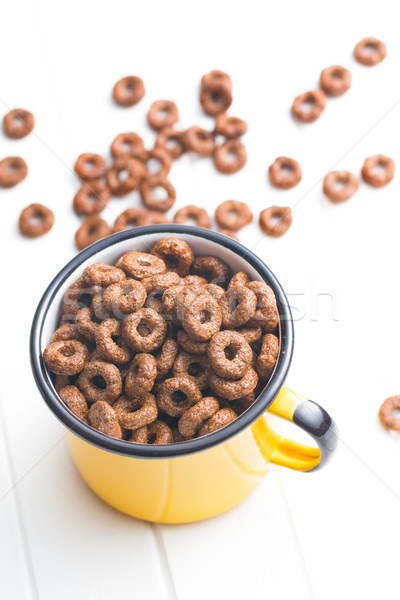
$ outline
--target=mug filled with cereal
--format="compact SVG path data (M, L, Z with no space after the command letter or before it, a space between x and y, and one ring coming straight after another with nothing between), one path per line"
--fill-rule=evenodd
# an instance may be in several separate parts
M34 315L31 336L31 358L34 376L43 398L67 430L68 443L77 469L90 488L110 505L134 517L154 522L181 523L200 520L225 512L251 493L275 464L301 471L316 470L326 463L336 448L338 435L335 423L322 407L284 387L293 352L293 322L287 299L277 279L260 259L232 238L206 229L175 225L144 226L116 233L88 247L64 267L48 287ZM269 413L295 424L313 438L315 444L308 446L280 435L271 426Z

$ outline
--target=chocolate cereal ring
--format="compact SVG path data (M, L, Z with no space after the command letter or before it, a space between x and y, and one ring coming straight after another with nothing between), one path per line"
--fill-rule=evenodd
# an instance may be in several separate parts
M177 273L181 277L185 276L188 272L194 260L194 255L192 250L188 244L184 240L176 238L164 238L157 241L150 251L152 255L154 255L163 260L166 266L168 272L172 271Z
M94 153L82 153L78 158L74 166L74 170L79 177L84 180L91 179L99 179L105 174L106 170L106 163L103 157L98 154Z
M248 275L244 272L240 271L233 275L229 283L228 288L229 289L233 287L245 287L250 281L250 279Z
M270 334L263 335L261 351L256 364L256 370L260 378L265 380L269 379L275 367L279 351L279 341L276 335Z
M373 156L366 159L362 168L361 174L365 182L370 185L377 188L382 187L391 182L394 176L395 165L392 159L383 155L380 154Z
M114 223L113 231L117 232L143 225L144 216L148 212L144 209L136 207L132 207L127 209L122 213L118 216Z
M239 329L238 328L238 333L250 344L252 344L256 342L261 338L262 334L262 328L260 327L246 327L246 326Z
M167 289L180 283L181 280L178 274L173 271L169 271L169 272L156 275L142 279L141 282L145 289L148 294L152 294L158 296L163 294Z
M400 395L396 395L388 398L384 401L379 410L379 418L383 426L388 429L400 431L400 418L395 416L395 410L400 408Z
M300 181L302 177L301 169L299 163L293 159L285 157L278 157L269 168L269 178L272 185L280 189L289 189L297 185Z
M208 340L220 329L222 320L220 307L217 302L208 294L202 294L183 304L182 319L182 326L188 334L193 340L203 342Z
M90 286L97 285L102 287L106 287L112 284L120 282L126 278L124 271L114 266L104 263L98 262L100 263L95 263L85 268L82 275L84 282Z
M351 86L351 74L347 69L341 66L333 66L326 68L321 72L320 79L320 87L328 95L336 97L343 95Z
M186 147L184 133L176 130L172 127L163 127L159 132L157 136L155 146L162 149L165 152L170 155L171 159L176 159L180 158L185 151Z
M128 315L123 323L123 336L129 347L136 352L150 352L161 346L165 338L167 326L166 321L154 310L146 308L142 308L136 312Z
M91 342L95 341L96 334L99 327L99 323L95 321L96 317L92 307L85 307L80 309L76 315L76 326L78 331L87 341Z
M95 337L97 353L101 360L111 362L117 365L122 365L128 363L131 357L131 354L125 344L121 343L122 339L121 334L122 327L121 322L113 318L102 321L99 325Z
M259 223L260 227L264 233L272 237L280 237L286 233L292 224L292 210L288 207L272 206L261 211L259 218Z
M153 253L147 253L135 251L128 251L121 256L115 265L123 270L128 276L138 280L166 272L166 267L164 261Z
M223 378L219 376L213 371L210 372L209 381L210 388L213 390L216 395L229 401L236 400L252 392L256 387L258 380L258 376L255 370L251 368L249 368L243 377L238 380L232 380Z
M145 210L145 213L141 222L141 225L145 225L164 224L170 223L169 219L165 217L165 215L157 211L151 210Z
M239 118L230 116L225 113L217 115L215 122L215 127L214 131L216 135L221 135L228 139L235 139L245 134L248 130L248 126L246 122Z
M248 323L255 313L257 304L257 298L255 293L247 287L234 286L227 290L219 303L221 310L223 327L229 329L233 329Z
M172 367L172 372L175 377L187 377L201 390L205 389L208 385L208 379L210 364L210 362L206 356L192 355L185 352L180 352L176 358Z
M227 73L220 70L213 70L208 73L202 76L201 82L201 86L207 87L208 86L219 85L223 85L232 92L232 81L230 77Z
M87 286L81 276L77 281L70 285L64 295L63 302L63 317L74 321L77 314L80 309L85 307L89 307L92 303L93 298L103 290L96 286Z
M44 350L43 357L45 363L49 370L54 373L60 375L74 375L81 372L85 365L89 357L89 352L86 346L82 343L76 340L65 340L53 342Z
M107 185L101 180L90 180L83 183L73 200L73 207L76 214L85 216L100 213L106 206L111 197L110 191Z
M208 349L208 355L211 366L215 373L221 377L233 379L238 379L244 376L250 365L252 358L252 350L249 344L239 332L230 330L218 332L211 338Z
M354 56L358 62L366 66L373 66L381 62L385 58L387 54L386 45L381 41L373 37L367 37L356 44L354 51Z
M189 439L194 437L198 428L202 425L203 422L213 416L219 409L219 403L214 397L204 397L197 403L186 411L181 417L178 423L178 429L183 438Z
M52 228L54 221L54 215L52 211L44 205L35 203L28 206L21 213L19 219L19 230L25 237L33 238L41 236L48 232Z
M339 203L347 200L354 195L359 186L359 181L357 177L348 171L332 171L325 176L323 183L323 191L330 201L334 203Z
M157 363L155 357L150 354L144 353L138 353L134 358L130 366L125 382L125 391L128 396L133 399L141 398L151 391L153 387L157 373Z
M237 415L235 411L230 408L222 408L215 413L211 418L209 418L199 430L198 433L198 438L203 436L214 432L224 427L236 419Z
M96 318L101 321L112 317L113 316L107 308L104 301L104 293L103 288L99 288L103 291L93 297L91 307L93 311Z
M176 105L173 101L163 100L159 100L154 102L153 102L147 114L147 120L149 124L153 129L158 130L162 129L165 127L171 127L178 119L178 110Z
M12 110L5 115L3 119L3 129L5 134L9 137L15 139L20 139L30 134L34 127L34 117L32 113L24 109L17 108Z
M147 151L142 155L141 159L147 171L147 179L156 177L162 179L166 179L172 164L172 157L166 150L160 147L156 147L151 150Z
M184 132L184 142L186 147L188 151L193 152L201 156L210 156L213 152L215 148L215 142L212 133L204 129L197 126L193 126Z
M213 256L199 256L194 259L191 268L191 274L197 275L205 278L207 282L225 286L230 275L230 268L225 262L218 258Z
M86 423L89 423L88 418L88 408L86 400L83 394L79 390L76 386L68 385L59 390L59 395L62 400L73 413L81 420Z
M314 91L310 91L297 96L294 101L291 110L292 114L294 118L303 123L310 123L317 120L325 109L326 101L325 93L321 90Z
M196 342L187 334L185 330L179 330L177 336L177 342L184 350L190 354L195 355L204 355L207 353L209 342Z
M166 338L161 348L155 352L155 356L157 369L156 379L162 379L169 372L173 365L176 357L178 353L178 345L174 339L170 338Z
M242 228L251 222L253 218L253 213L246 203L234 200L227 200L218 206L215 212L215 219L220 227L236 231Z
M120 396L122 389L122 381L120 372L117 366L108 362L97 360L86 364L79 377L78 382L78 386L89 402L105 401L111 404Z
M167 180L158 176L154 176L142 182L139 190L143 204L149 209L155 211L166 212L174 205L176 198L176 192L170 181ZM158 199L155 194L156 194L158 189L162 189L166 193L166 197L162 199Z
M194 221L194 225L198 227L209 228L211 227L211 223L208 215L205 209L192 205L188 205L183 207L176 212L174 219L174 223L181 224L185 224L189 220Z
M23 158L17 157L7 157L0 161L0 187L7 188L13 187L25 179L28 173L28 168L26 163Z
M126 76L118 81L114 86L112 95L115 102L121 106L128 107L135 105L145 96L145 87L142 79L136 76Z
M94 403L91 407L88 414L89 420L89 424L95 429L108 436L119 439L122 439L122 431L116 413L107 401L99 401Z
M231 174L235 173L244 167L247 161L247 155L245 147L239 139L232 140L228 140L214 150L213 161L216 168L219 172L226 174Z
M102 238L106 237L112 233L111 229L107 223L97 215L91 215L85 220L75 234L75 242L78 250L82 250L88 246Z
M144 144L142 138L137 134L133 132L128 132L126 133L122 133L116 136L111 145L110 149L113 157L128 157L141 158L145 150Z
M107 172L106 178L108 187L113 195L120 197L125 195L139 187L146 174L146 170L141 160L131 157L120 156L115 159L111 167Z
M173 377L162 383L157 399L158 408L173 417L180 417L192 406L201 400L202 396L200 391L196 385L191 380L186 377Z
M200 103L204 112L210 116L217 116L218 114L226 112L232 102L232 84L229 76L216 76L208 74L202 78L200 93Z
M58 328L53 334L50 341L50 344L57 341L77 340L84 343L84 339L79 332L77 327L75 323L65 323Z
M271 288L264 282L258 281L252 281L246 287L255 293L257 300L257 308L252 318L248 322L248 326L253 327L263 327L266 333L270 333L274 332L278 324L278 315L275 295Z
M125 429L134 430L138 429L155 421L158 415L157 403L153 395L147 392L143 397L135 399L132 406L134 410L130 412L126 412L122 411L119 415L119 421L121 426Z
M130 441L136 443L146 443L156 445L161 445L173 443L173 434L171 428L167 424L162 421L157 419L148 425L133 431Z

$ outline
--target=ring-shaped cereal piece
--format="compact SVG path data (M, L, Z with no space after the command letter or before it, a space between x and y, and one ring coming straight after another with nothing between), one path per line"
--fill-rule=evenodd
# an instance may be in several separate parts
M165 152L170 155L171 159L179 159L186 150L186 146L185 141L184 132L178 131L171 127L163 127L158 133L156 140L155 146L162 149Z
M35 121L32 113L24 109L17 108L12 110L5 115L3 119L3 129L5 134L12 139L20 139L30 134L34 127Z
M151 177L143 181L139 190L143 204L150 210L162 212L166 212L174 205L176 198L176 192L171 182L157 175L158 176ZM167 196L162 199L158 199L155 194L158 189L163 189Z
M332 171L325 176L323 183L323 192L332 203L339 203L345 201L352 197L359 187L359 179L353 174L347 171Z
M173 443L173 434L171 428L167 424L158 419L148 425L133 431L129 441L136 443L159 445L163 445Z
M197 126L193 126L184 132L184 142L188 151L193 152L201 156L209 156L213 154L215 147L215 142L214 137L211 132Z
M128 363L131 357L131 353L127 348L125 344L121 343L121 333L122 327L121 322L116 319L112 318L102 321L99 325L95 337L97 353L101 360L111 362L117 365L122 365Z
M82 307L78 312L76 316L76 326L78 331L86 340L90 342L94 342L96 337L97 332L99 327L99 323L95 321L97 320L92 307Z
M103 288L99 288L103 291L102 292L93 297L91 307L93 310L95 317L100 321L110 318L114 316L107 308L104 301L104 293Z
M261 338L262 334L262 328L260 327L250 327L244 326L237 330L244 339L250 344L252 344L256 342Z
M25 236L31 238L35 238L43 235L50 231L54 223L54 214L49 208L41 204L34 203L22 210L19 219L19 231Z
M126 76L118 81L114 86L113 91L113 99L118 104L125 107L130 107L138 103L145 95L145 87L142 79L136 76Z
M220 227L236 231L242 228L248 224L253 220L253 213L246 203L234 200L227 200L218 206L215 212L215 219Z
M201 400L202 396L200 391L196 385L191 380L186 377L173 377L163 382L161 386L157 399L158 408L173 417L180 417L192 406Z
M102 177L106 172L106 162L103 157L98 154L94 153L82 153L78 158L74 166L74 169L79 178L83 180L92 179L98 179Z
M121 395L122 389L122 381L120 372L117 366L108 362L97 360L86 364L79 377L78 382L78 386L89 402L105 401L111 404Z
M224 174L232 174L237 172L243 168L247 161L247 155L245 147L239 139L235 139L231 140L228 140L214 150L213 161L215 166L218 171Z
M293 219L290 207L272 206L261 211L259 218L259 223L260 227L264 233L272 237L281 237L287 232L291 225Z
M165 224L170 223L170 219L166 218L164 214L160 212L152 210L145 210L145 213L141 222L140 225L145 226L143 225L148 225Z
M94 214L100 213L106 206L111 197L110 191L107 185L100 179L98 180L89 180L83 183L76 194L73 200L73 207L76 214L87 216Z
M166 267L164 261L159 257L153 254L135 251L128 251L120 257L116 263L116 266L122 269L131 278L139 280L166 272Z
M198 227L209 228L211 227L211 223L208 215L205 209L192 205L188 205L183 207L176 212L174 219L174 223L181 224L185 224L189 220L194 220L194 225Z
M233 409L229 408L220 408L213 416L209 418L199 430L198 433L198 438L203 436L214 432L224 427L233 421L237 418L237 414Z
M256 370L260 378L267 381L273 373L279 352L279 340L274 334L267 334L263 336L261 351L256 364Z
M257 298L255 293L247 287L243 287L235 286L228 289L220 300L219 304L221 309L222 319L222 324L224 328L231 329L245 325L255 314L257 303Z
M150 127L156 130L159 130L165 127L172 127L179 117L177 106L173 101L165 100L160 100L153 102L147 114L147 120Z
M248 323L248 326L253 327L263 327L266 333L271 333L275 331L279 320L275 295L273 291L265 282L257 281L252 281L246 286L256 295L257 301L257 305L255 313Z
M258 381L258 376L256 372L253 368L249 368L241 379L237 380L226 379L221 377L211 370L209 380L210 387L216 395L229 401L236 400L252 392L256 388Z
M129 278L119 283L116 283L108 286L104 293L103 298L106 309L112 313L116 318L122 318L126 315L135 312L144 306L146 299L146 290L140 281Z
M367 37L356 44L354 51L354 55L357 61L362 64L366 66L374 66L382 61L386 57L387 53L386 45L381 41L373 37Z
M364 162L361 173L363 178L366 183L374 187L379 188L384 186L391 182L394 176L395 166L394 162L390 157L379 154L368 158Z
M44 351L43 356L44 361L49 370L54 373L60 375L74 375L81 372L84 367L89 357L89 352L86 345L76 340L61 340L50 344Z
M346 68L336 65L325 68L321 73L320 78L320 86L323 91L330 96L337 97L343 95L351 86L351 74Z
M384 401L379 410L379 418L383 426L388 429L400 431L400 418L395 416L394 411L400 408L400 395L396 395L388 398Z
M73 413L77 417L84 422L88 424L88 408L86 400L84 396L76 386L71 385L67 385L59 390L59 395L62 400L66 405Z
M177 342L184 350L190 354L195 355L200 355L198 356L204 355L207 353L209 342L196 342L187 334L185 330L180 330L177 334Z
M155 421L158 415L157 403L153 395L147 392L143 397L135 399L132 406L134 410L129 412L121 411L119 418L120 425L125 429L134 430L138 429Z
M194 260L194 255L192 250L188 244L184 240L176 238L164 238L157 241L150 251L152 255L156 256L164 261L167 271L176 272L180 277L184 277L188 272Z
M91 215L85 220L75 234L75 242L78 250L82 250L93 243L110 235L113 232L107 223L97 215Z
M108 436L118 439L122 439L122 431L118 419L117 414L107 401L100 401L94 403L91 407L88 414L89 420L89 424L95 429Z
M182 326L191 338L196 341L203 342L208 340L220 329L222 321L221 311L217 301L208 294L201 294L184 303L182 313Z
M172 162L172 157L166 150L160 147L154 147L154 148L144 153L141 158L146 170L146 178L151 179L156 177L162 179L166 179L171 168Z
M215 373L221 377L232 379L238 379L244 376L250 366L252 358L252 350L249 344L239 332L231 330L217 332L211 339L208 348L208 355L211 366Z
M111 192L114 196L121 197L138 188L142 181L146 175L146 170L141 160L133 157L120 156L115 159L111 167L107 172L106 176L107 184Z
M270 166L268 171L271 184L275 187L281 189L288 189L292 188L298 184L302 177L302 173L300 165L296 160L286 157L278 157Z
M208 283L212 283L223 287L227 284L230 274L230 267L220 258L213 256L197 256L192 263L190 270L191 274L203 277Z
M161 346L165 338L167 326L166 322L162 316L152 309L147 308L143 308L127 316L123 323L123 336L128 346L136 352L150 352Z
M229 283L228 288L229 289L233 287L246 287L250 280L250 279L246 272L240 271L233 275Z
M148 211L144 209L137 207L132 207L127 209L118 216L114 223L113 231L116 232L122 231L130 228L134 228L143 225L143 220L145 215Z
M209 294L218 302L220 301L225 292L225 290L220 286L216 284L211 283L207 283L204 287L204 292Z
M311 91L301 94L295 98L291 110L293 117L303 123L310 123L317 120L325 109L326 101L325 93L321 90L314 90L316 91Z
M155 352L155 356L157 369L156 379L158 380L163 378L171 369L174 363L176 357L178 353L178 344L174 339L170 338L166 338L161 348L160 348Z
M113 157L128 157L141 158L145 150L144 144L142 139L137 133L131 132L123 133L116 136L111 145L111 153Z
M207 356L192 355L181 351L176 358L172 367L172 372L175 377L187 377L201 390L205 389L208 385L208 379L210 367L210 362Z
M239 118L227 115L226 113L222 113L217 116L215 122L215 127L214 131L216 135L221 135L228 139L235 139L245 134L248 130L248 126L246 122Z
M69 286L64 295L63 302L63 312L64 318L74 321L77 314L80 309L91 305L94 297L103 291L102 288L95 286L87 286L81 276L79 279Z
M220 70L213 70L208 73L202 76L201 81L201 86L207 87L208 86L219 85L223 85L232 92L232 86L233 88L231 77L227 73Z
M54 342L59 341L76 340L85 343L83 336L81 336L75 323L65 323L58 328L53 334L50 340L50 344Z
M155 358L153 355L145 353L136 354L131 364L125 380L125 393L132 399L137 399L142 397L152 390L157 374L157 363Z
M0 187L7 188L13 187L25 179L28 173L28 167L25 161L20 157L7 157L0 161Z
M169 272L156 275L142 279L141 282L145 289L148 294L152 294L158 296L163 294L166 290L172 286L178 285L181 280L178 274L173 271L169 271Z
M97 285L102 287L106 287L112 284L121 282L127 278L123 270L115 266L99 262L100 263L95 263L85 268L82 275L84 282L90 286Z
M197 431L203 422L213 416L219 409L219 403L214 397L204 397L197 403L186 411L181 417L178 423L178 428L179 432L186 440L194 437Z
M204 112L210 116L216 116L225 112L230 106L232 102L232 87L231 82L224 78L218 80L209 78L205 80L203 76L200 92L200 103Z

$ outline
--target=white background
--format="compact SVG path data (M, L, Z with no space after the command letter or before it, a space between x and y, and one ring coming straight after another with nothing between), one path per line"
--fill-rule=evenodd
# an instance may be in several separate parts
M398 271L400 175L386 188L375 190L362 183L355 197L341 205L333 205L322 195L321 179L333 166L359 173L365 158L380 152L393 158L400 169L399 141L400 123L400 43L396 2L240 2L236 1L168 2L23 1L4 3L1 14L0 118L14 106L32 110L36 119L35 133L18 142L0 135L0 156L21 155L29 164L29 178L12 190L0 190L2 262L1 299L0 594L5 600L132 598L182 600L253 597L280 599L398 598L398 571L400 474L399 436L383 431L377 419L378 407L387 396L400 393L398 340L400 332ZM142 523L109 509L87 489L74 470L60 425L46 408L31 378L27 345L31 318L44 288L75 251L72 235L80 223L70 206L78 184L71 169L78 154L91 151L105 154L117 132L138 131L150 148L155 137L144 121L150 102L164 97L178 102L181 129L196 123L211 128L213 122L201 113L197 99L200 76L214 67L228 71L234 81L234 101L229 112L248 120L248 165L233 177L216 173L210 160L185 156L172 167L170 178L178 193L176 208L192 202L212 211L217 204L232 197L249 203L255 214L276 203L293 207L293 224L288 234L277 240L262 236L256 221L240 233L242 243L253 249L272 268L288 292L295 311L296 352L287 384L325 406L337 419L341 441L334 461L322 472L308 475L281 470L274 471L248 500L228 514L197 525L164 527ZM338 63L350 68L354 84L342 98L329 100L323 116L313 125L296 125L288 112L295 95L316 87L321 68ZM49 234L34 241L19 236L16 223L21 209L32 202L43 202L55 211L55 226ZM304 176L297 188L284 192L272 188L266 178L267 166L280 154L298 159ZM113 105L110 96L114 81L130 73L145 80L146 96L138 106L126 110ZM355 62L351 53L356 42L369 34L387 42L388 58L376 68L366 68ZM140 202L134 192L130 198L112 201L105 215L110 224L123 209Z

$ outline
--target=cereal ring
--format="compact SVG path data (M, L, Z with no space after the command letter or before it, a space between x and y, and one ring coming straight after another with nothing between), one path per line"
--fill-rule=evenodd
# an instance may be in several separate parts
M278 315L275 295L271 288L266 283L259 281L253 281L248 284L247 288L251 290L256 295L257 301L257 307L253 317L252 317L248 323L249 327L263 327L266 333L270 333L274 332L278 324Z
M211 223L207 213L205 209L192 205L188 205L183 207L176 212L174 219L174 223L181 224L185 224L189 220L194 220L194 225L198 227L209 228L211 227Z
M184 438L189 439L194 437L198 428L202 425L203 422L213 416L219 409L219 403L214 397L204 397L197 403L186 411L181 417L178 423L178 429L180 433Z
M178 353L178 346L175 340L171 338L166 338L161 348L155 354L157 369L156 380L160 379L164 377L169 372L173 365L176 357Z
M294 101L291 110L292 114L294 118L303 123L310 123L317 120L325 109L326 101L325 93L321 90L314 91L310 91L297 96Z
M78 331L87 341L91 342L95 341L96 334L99 327L99 323L94 320L96 318L92 307L84 307L79 310L76 316L76 326Z
M219 227L218 232L231 238L237 241L239 241L239 238L236 232L236 231L224 228L220 228Z
M219 302L226 291L220 286L215 284L209 283L211 284L206 284L204 287L204 292L210 294L213 298Z
M144 216L148 212L144 209L136 207L132 207L127 209L122 213L118 216L114 223L113 231L117 232L143 225Z
M54 342L59 341L76 340L84 343L84 338L80 334L77 328L76 324L70 323L65 323L56 330L51 337L50 344Z
M400 395L396 395L386 399L381 406L379 410L379 418L383 426L388 429L400 431L400 418L396 417L394 411L400 408Z
M258 380L258 376L255 370L251 368L249 368L241 379L237 380L233 380L222 378L212 371L210 372L209 381L210 388L219 396L230 401L238 399L252 392L256 387Z
M229 289L233 287L245 287L250 281L250 279L248 275L244 272L241 271L234 274L229 283L228 288Z
M78 215L83 215L85 216L100 213L106 206L111 197L110 191L107 185L100 180L90 180L83 183L73 200L73 208Z
M197 126L193 126L184 132L184 142L188 151L193 152L202 156L210 156L213 152L215 148L215 142L212 133L204 129Z
M138 158L120 156L115 159L111 167L106 173L107 184L112 194L120 197L125 195L139 187L146 174L146 170L142 162Z
M147 393L141 398L136 398L133 405L135 409L131 412L121 412L119 415L119 420L120 424L124 429L135 430L151 423L157 419L158 413L157 404L153 394Z
M78 158L74 166L74 169L79 178L84 180L89 179L99 179L105 174L106 170L106 163L103 157L98 154L94 153L82 153Z
M172 127L163 127L159 132L157 136L155 146L161 149L165 152L170 155L171 159L176 159L180 158L186 149L184 133L176 130Z
M88 414L89 420L89 424L94 428L102 433L114 438L122 439L122 432L119 424L117 415L111 406L105 401L100 400L94 403L91 407Z
M205 278L207 282L225 286L230 275L230 268L225 262L218 258L213 256L199 256L194 259L191 268L191 273Z
M147 170L147 178L157 177L161 179L166 179L169 172L171 168L172 162L172 158L170 154L164 149L160 147L156 147L151 150L146 152L142 155L141 159Z
M145 87L142 79L136 76L126 76L118 81L114 86L113 91L113 99L118 104L125 107L130 107L138 103L145 95Z
M141 185L139 190L143 204L149 209L162 212L166 212L174 205L176 198L176 192L170 181L169 181L158 176L154 176L144 181ZM163 199L156 198L155 194L160 187L167 194Z
M13 109L4 116L3 121L3 129L5 134L9 137L15 139L21 139L31 133L34 127L34 117L32 113L23 109Z
M222 79L218 81L208 79L205 84L203 78L200 92L200 103L204 112L210 116L216 116L227 111L232 102L232 96L231 85L227 84L226 80Z
M343 95L351 86L351 74L347 69L341 66L333 66L326 68L321 72L320 79L320 87L328 95L336 97Z
M192 339L184 330L180 330L177 335L177 339L178 343L184 350L190 354L195 355L203 355L207 353L209 342L197 342Z
M151 254L156 256L163 260L166 266L168 272L172 271L177 273L181 277L185 276L193 262L194 258L193 252L188 244L184 240L176 238L165 238L158 240L151 250Z
M122 389L122 381L120 372L117 366L108 362L97 360L86 364L79 377L78 382L78 386L89 402L105 401L111 404L115 400L120 396Z
M260 327L243 327L239 329L238 328L238 333L240 333L245 340L250 344L252 344L260 339L262 335L262 328Z
M30 205L24 209L22 211L19 218L19 230L25 237L33 238L41 236L48 232L52 228L54 221L54 215L52 211L44 205L35 203Z
M228 139L235 139L245 134L248 130L248 126L246 122L239 118L230 116L225 113L217 115L215 122L215 127L214 131L216 135L221 135Z
M183 285L186 287L194 288L199 289L204 287L208 284L206 279L197 275L186 275L182 280Z
M26 162L22 158L18 157L7 157L0 161L0 187L7 188L13 187L25 179L28 173L28 168Z
M82 250L97 241L111 234L112 230L106 222L97 215L92 215L85 220L75 234L75 240L78 250Z
M272 237L280 237L286 233L292 224L292 210L288 207L272 206L261 211L259 218L259 223L260 227L264 233Z
M142 220L141 225L145 225L164 224L170 223L170 220L167 218L161 213L157 211L149 210L145 210L145 213Z
M180 352L176 358L172 368L173 375L176 377L187 377L201 390L205 389L208 385L208 379L210 363L206 356L192 355L185 352Z
M167 424L160 420L156 420L148 425L134 431L132 433L130 441L136 443L147 443L155 445L161 445L173 443L173 434L171 428Z
M157 313L162 314L162 305L161 300L154 296L148 296L143 306L145 308L150 308L156 311Z
M86 285L82 277L80 277L77 281L70 285L64 295L63 302L63 317L74 321L77 314L81 308L88 307L92 304L93 297L101 292L103 288L94 287L90 287Z
M148 277L166 272L166 267L164 261L159 257L153 254L134 251L128 251L121 256L117 261L116 266L124 270L126 274L134 279L140 280Z
M217 302L209 294L202 294L183 304L182 315L182 326L188 334L193 340L203 342L208 340L220 329L222 320L221 311Z
M255 393L253 392L235 401L232 401L231 405L238 416L240 415L248 409L255 401Z
M131 437L129 439L130 442L141 444L146 444L148 439L147 428L146 424L145 426L144 426L132 431Z
M231 174L235 173L243 168L247 161L247 155L245 147L239 139L232 140L228 140L214 150L213 161L216 168L219 172L226 174Z
M252 350L249 344L240 333L230 330L217 332L211 339L208 349L208 355L211 366L215 373L221 377L233 379L238 379L244 376L250 365L252 358Z
M347 200L354 195L359 186L359 181L357 177L348 171L332 171L325 176L323 183L323 191L330 201L334 203L339 203Z
M120 282L126 278L124 271L114 266L104 263L95 263L85 268L82 275L84 282L90 286L97 285L102 287L106 287L112 284Z
M239 230L252 221L253 217L253 213L247 204L236 200L227 200L218 206L215 212L215 218L218 224L222 227L231 230Z
M191 380L186 377L173 377L162 383L157 399L157 403L159 408L172 417L180 417L192 406L201 400L202 396L200 391L196 385Z
M167 289L180 283L180 278L178 274L172 271L165 273L156 275L149 277L144 278L141 282L145 289L147 293L151 293L154 295L160 295L164 293Z
M55 377L54 386L57 392L59 393L62 388L70 385L74 385L76 382L78 375L71 376L56 374Z
M386 45L381 41L373 37L367 37L356 44L354 51L354 55L357 61L362 64L368 66L373 66L381 62L385 58L387 54Z
M150 354L140 353L135 356L130 366L125 382L125 391L128 396L133 399L137 399L142 397L152 390L157 373L157 363L155 357Z
M115 365L126 364L131 359L131 354L124 344L120 344L121 338L121 331L122 327L121 322L116 319L111 318L102 321L98 327L95 338L98 355L100 359L117 364Z
M203 426L199 429L198 434L198 438L203 436L214 432L224 427L236 419L237 415L233 409L229 408L223 408L218 411L209 419L205 422Z
M202 76L201 83L202 86L223 85L232 92L232 81L228 73L218 70L213 70L208 73Z
M361 174L365 182L370 185L377 188L382 187L391 182L394 176L395 165L392 159L383 155L379 154L366 159L362 168Z
M64 340L51 343L44 351L43 358L46 365L51 372L61 375L74 375L82 371L89 357L89 352L86 346L82 343L76 340Z
M86 400L83 394L79 390L76 386L68 385L59 390L59 395L62 400L73 413L81 420L86 423L89 423L88 418L88 408Z
M171 127L178 119L178 110L176 105L173 101L163 100L160 100L153 102L147 114L147 120L150 127L156 130L159 130L165 127Z
M113 316L108 310L105 304L104 299L104 293L102 289L102 292L93 297L92 304L91 306L93 310L94 314L97 319L101 321L112 317Z
M110 149L113 157L128 157L141 158L145 150L144 144L142 139L137 133L131 132L118 134L112 143Z
M279 340L274 334L270 334L263 335L261 352L257 360L256 367L257 372L260 378L266 380L270 378L274 369L277 359L279 351Z
M289 189L297 185L300 181L302 177L302 172L299 163L293 159L285 157L278 157L269 168L269 178L272 185L280 189Z
M129 347L138 352L149 352L159 347L163 343L166 333L167 326L165 321L162 316L152 309L142 308L136 312L127 316L123 323L123 336Z
M239 287L237 286L229 288L221 299L219 304L221 309L222 319L222 323L224 328L232 329L248 323L255 313L257 304L257 297L253 291L246 287Z

